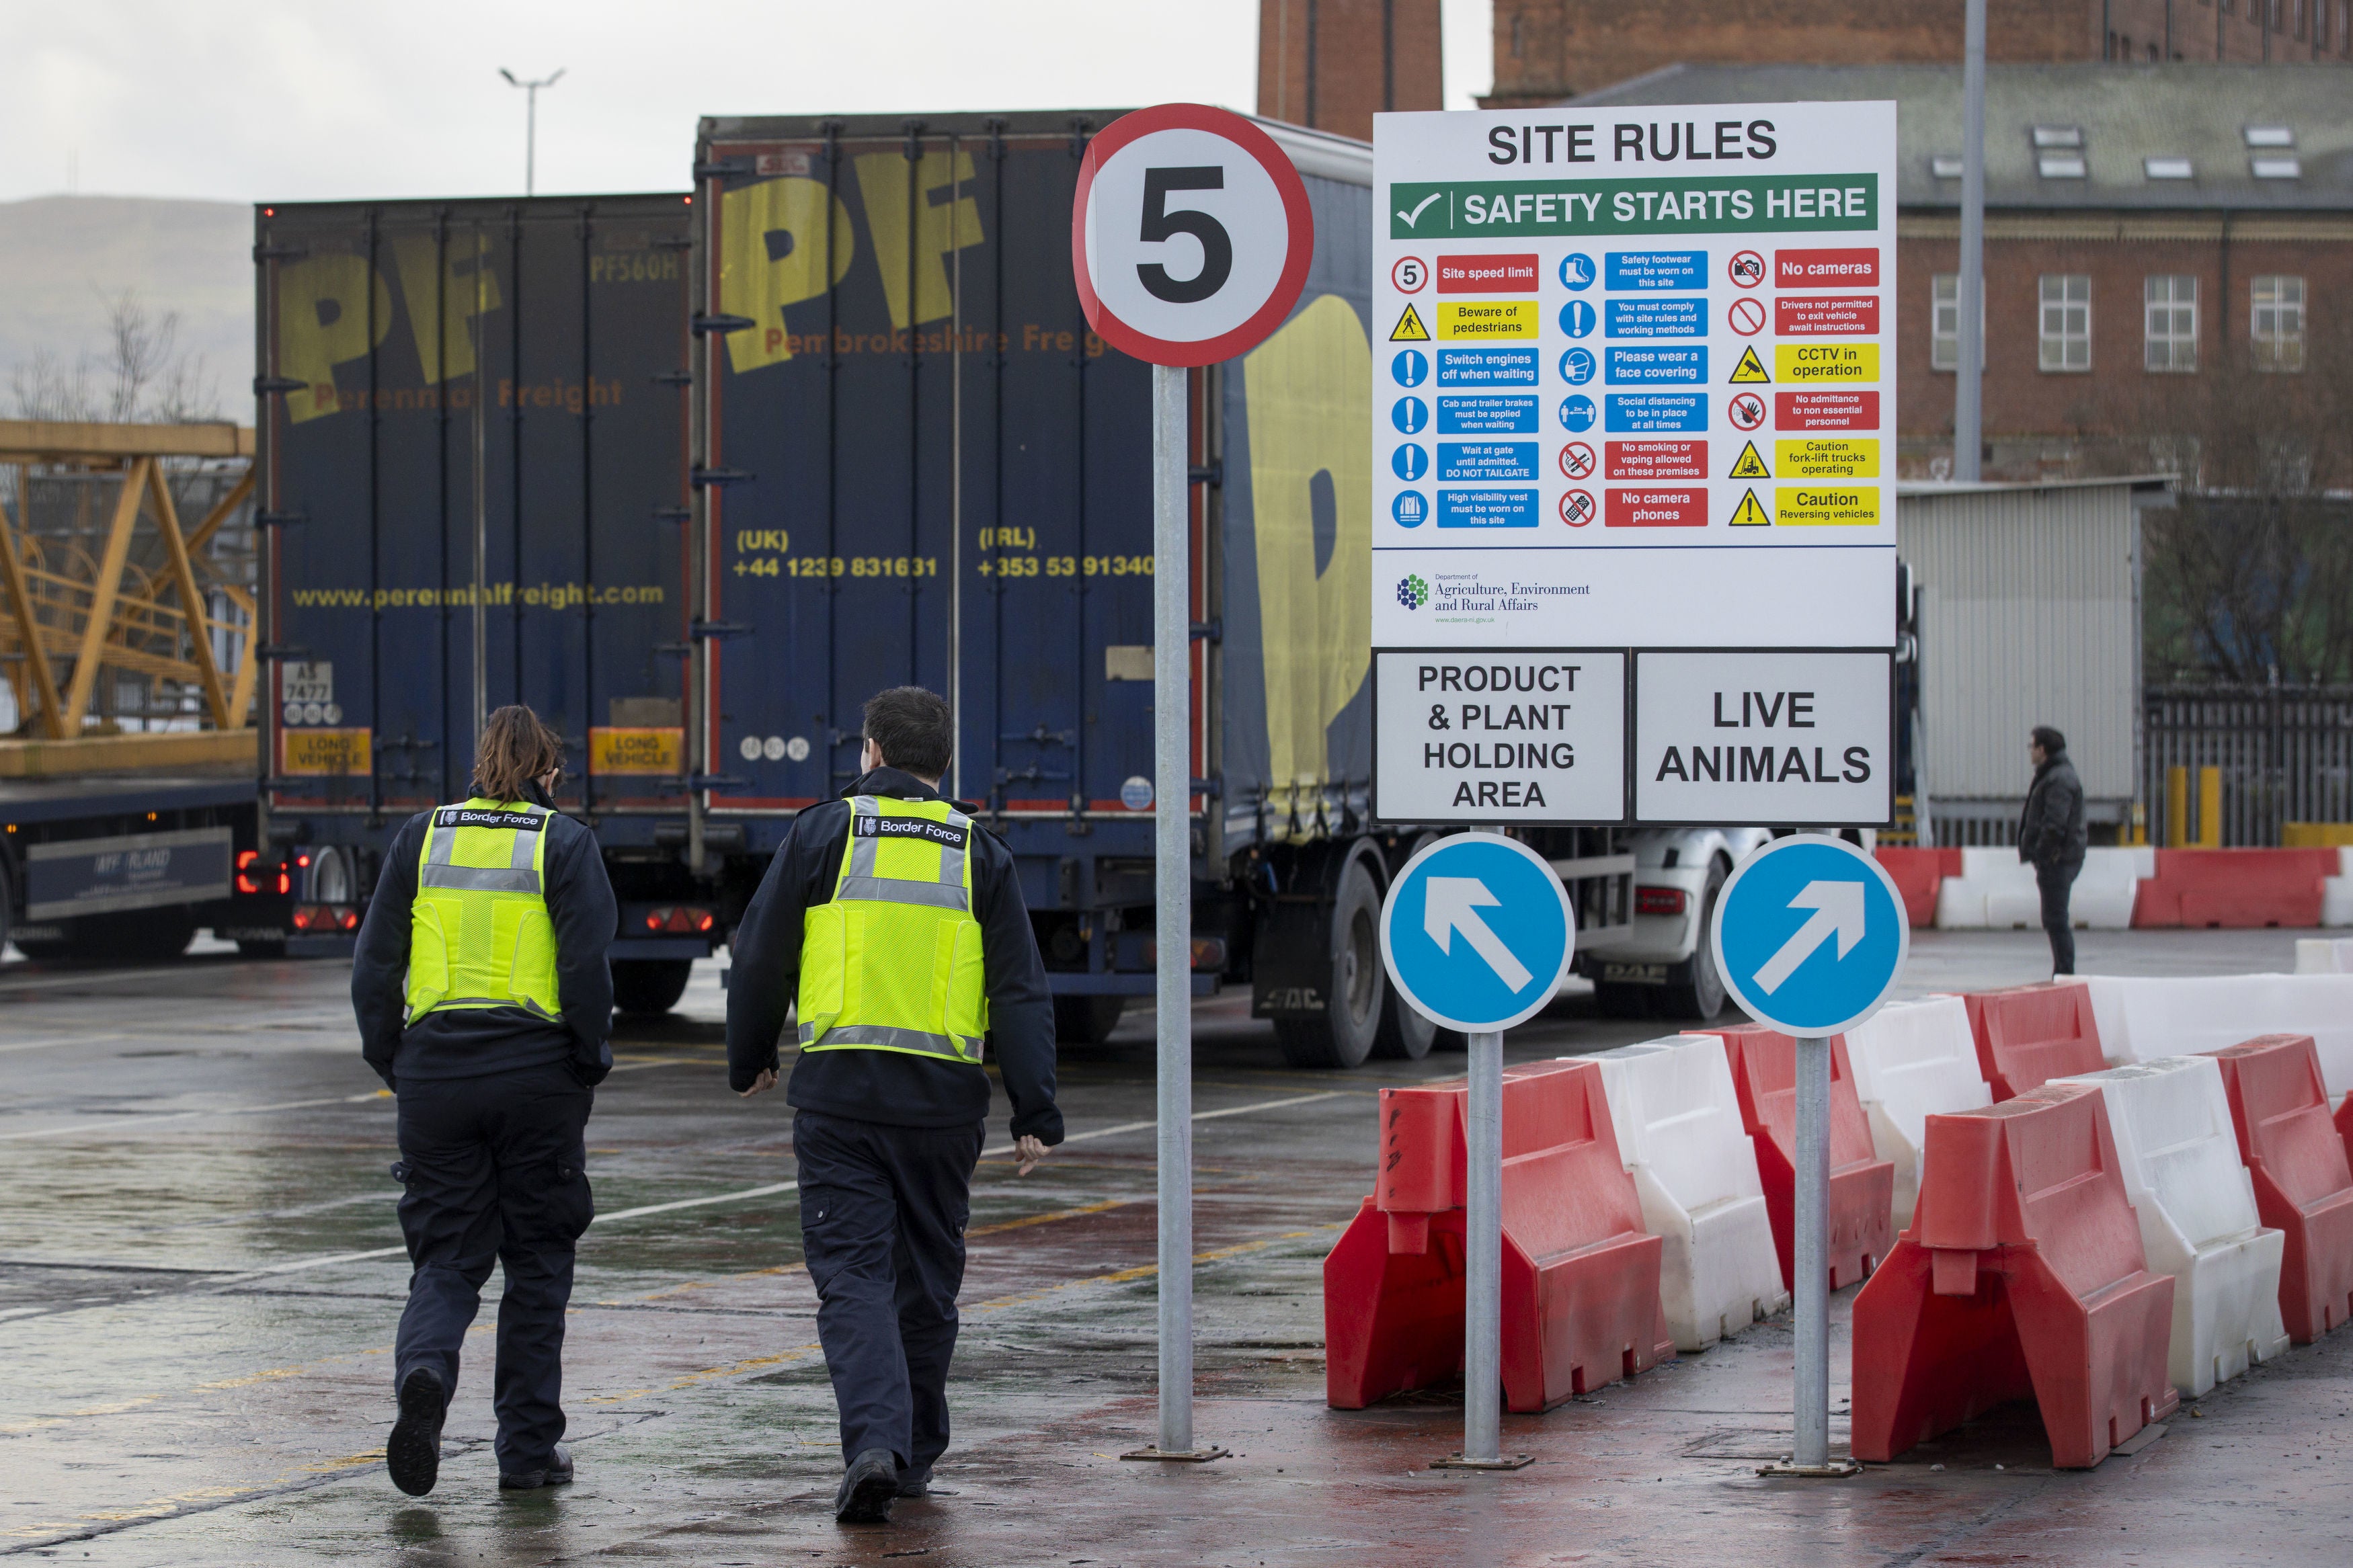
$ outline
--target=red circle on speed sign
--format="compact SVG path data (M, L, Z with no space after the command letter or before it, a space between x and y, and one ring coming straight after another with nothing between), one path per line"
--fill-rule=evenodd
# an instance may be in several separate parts
M1764 306L1755 298L1743 296L1733 300L1727 312L1727 321L1733 331L1745 336L1752 336L1762 331L1767 322Z
M1581 489L1569 490L1563 495L1559 507L1562 521L1572 527L1584 527L1592 520L1595 509L1594 500L1589 491Z
M1763 425L1767 411L1765 401L1759 395L1753 393L1740 393L1730 398L1727 405L1727 417L1738 430L1752 431Z
M1749 249L1736 252L1727 264L1729 280L1740 288L1754 288L1761 285L1766 277L1766 262L1759 252Z
M1428 283L1429 270L1425 263L1418 257L1408 256L1399 258L1394 265L1392 270L1392 286L1398 292L1410 294L1419 292Z
M1572 479L1582 479L1591 476L1595 466L1595 454L1591 446L1582 442L1570 442L1561 449L1558 459L1559 466L1564 476Z
M1229 110L1176 102L1134 111L1113 122L1091 141L1080 167L1072 207L1071 258L1077 289L1088 324L1115 348L1150 363L1190 368L1236 357L1261 342L1285 320L1302 290L1314 251L1314 220L1303 184L1289 158L1261 129Z

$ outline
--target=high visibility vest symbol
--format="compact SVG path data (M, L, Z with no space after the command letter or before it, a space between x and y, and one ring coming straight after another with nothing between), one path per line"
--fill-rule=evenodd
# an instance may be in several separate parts
M1759 502L1753 489L1746 489L1742 500L1728 521L1730 526L1747 526L1770 525L1772 520Z
M1729 472L1728 477L1741 479L1769 479L1771 475L1755 443L1751 441L1745 445L1740 456Z
M1430 335L1413 304L1408 303L1390 336L1390 342L1430 342Z
M1728 379L1731 384L1767 383L1771 379L1752 344L1746 347L1734 371Z

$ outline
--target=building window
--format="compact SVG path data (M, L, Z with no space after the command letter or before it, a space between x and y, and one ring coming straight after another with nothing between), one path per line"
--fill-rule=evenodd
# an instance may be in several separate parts
M1932 369L1939 371L1957 370L1958 274L1936 274L1933 279L1932 325Z
M2040 279L2040 368L2046 372L2088 372L2091 367L2091 279L2086 275L2042 275Z
M2299 276L2257 276L2251 280L2251 339L2255 366L2265 371L2302 371L2305 362L2305 279Z
M1512 17L1510 53L1514 58L1523 58L1525 53L1525 17L1524 13L1515 13Z
M2186 275L2154 275L2145 279L2145 321L2146 369L2154 372L2194 372L2197 367L2197 278Z

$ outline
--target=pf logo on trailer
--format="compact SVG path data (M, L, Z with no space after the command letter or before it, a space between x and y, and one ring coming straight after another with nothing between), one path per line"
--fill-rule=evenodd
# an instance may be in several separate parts
M1091 141L1082 163L1073 200L1073 276L1088 323L1116 349L1151 363L1194 368L1237 357L1264 339L1286 319L1303 289L1314 248L1314 222L1305 188L1289 158L1261 129L1230 110L1179 102L1136 110L1113 122Z
M1900 974L1908 951L1909 928L1901 894L1877 860L1841 838L1801 834L1775 841L1743 861L1718 895L1710 939L1718 969L1733 998L1753 1019L1797 1037L1818 1038L1838 1034L1864 1021L1878 1008Z

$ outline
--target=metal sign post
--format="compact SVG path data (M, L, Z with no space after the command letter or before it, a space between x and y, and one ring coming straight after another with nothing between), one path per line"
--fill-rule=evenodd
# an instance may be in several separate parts
M1151 1457L1216 1457L1195 1449L1192 1419L1192 1249L1191 1121L1189 752L1189 619L1187 416L1187 370L1157 364L1153 369L1155 609L1155 739L1157 1073L1159 1440Z
M1439 1025L1466 1032L1469 1057L1465 1119L1464 1438L1461 1451L1436 1462L1438 1468L1510 1470L1528 1465L1531 1455L1504 1455L1500 1443L1503 1058L1503 1030L1525 1021L1551 1001L1567 972L1574 946L1576 918L1560 879L1546 859L1516 838L1474 832L1437 840L1418 851L1394 879L1381 914L1380 935L1384 967L1406 1001Z
M1252 123L1226 110L1178 103L1137 111L1114 121L1092 140L1082 163L1072 206L1072 274L1089 325L1115 349L1152 365L1155 671L1154 679L1156 941L1159 1417L1156 1445L1123 1454L1124 1459L1199 1461L1225 1456L1223 1447L1196 1445L1192 1411L1191 957L1192 800L1188 369L1242 355L1286 321L1303 289L1314 245L1306 190L1287 156Z
M1794 1037L1796 1138L1792 1279L1796 1323L1792 1452L1789 1460L1763 1468L1763 1474L1812 1479L1853 1475L1862 1468L1851 1458L1833 1460L1830 1455L1828 1226L1832 1037L1871 1017L1892 989L1908 952L1909 931L1902 896L1877 860L1841 839L1802 834L1771 842L1738 866L1719 894L1710 942L1731 997L1756 1021Z

